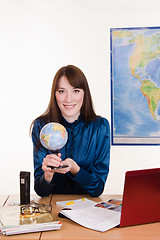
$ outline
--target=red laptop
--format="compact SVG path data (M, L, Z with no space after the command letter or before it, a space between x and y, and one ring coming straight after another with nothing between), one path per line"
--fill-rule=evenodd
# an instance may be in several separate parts
M152 169L140 170L126 172L125 180L123 197L122 206L120 226L121 227L149 223L156 222L160 221L160 168L156 168Z

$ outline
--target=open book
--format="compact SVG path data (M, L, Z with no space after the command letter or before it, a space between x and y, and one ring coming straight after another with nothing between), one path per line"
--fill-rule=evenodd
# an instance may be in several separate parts
M0 209L0 231L2 234L9 235L20 234L24 233L35 232L53 230L60 229L61 225L60 223L55 217L52 213L37 213L30 215L25 216L21 215L20 210L20 206L1 206Z
M61 215L62 214L66 217L79 224L87 228L94 230L103 232L115 227L119 225L120 223L121 209L121 205L118 201L113 199L108 202L104 202L96 203L86 198L84 199L80 199L68 201L57 202L57 204L65 208L60 211Z

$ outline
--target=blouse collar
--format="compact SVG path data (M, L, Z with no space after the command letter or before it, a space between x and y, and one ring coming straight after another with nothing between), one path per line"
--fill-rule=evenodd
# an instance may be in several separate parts
M67 129L72 130L76 128L80 125L81 122L82 124L82 118L81 114L78 118L78 119L71 123L66 120L62 115L61 119L62 125L64 125Z

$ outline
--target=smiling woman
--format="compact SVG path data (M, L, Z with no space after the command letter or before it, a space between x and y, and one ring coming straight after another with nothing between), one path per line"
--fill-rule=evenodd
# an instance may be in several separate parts
M92 100L87 80L83 72L78 68L72 65L68 65L59 69L54 78L52 88L50 101L47 109L44 114L35 119L32 124L32 137L34 149L34 164L35 190L39 196L45 196L56 193L61 194L88 194L91 196L98 196L102 194L109 171L110 151L110 129L108 120L95 114L93 107ZM39 134L44 125L50 122L56 122L62 124L67 129L68 135L68 140L65 146L61 148L59 153L57 155L42 146L39 138ZM68 165L64 168L56 168L63 165ZM56 167L53 169L47 166Z

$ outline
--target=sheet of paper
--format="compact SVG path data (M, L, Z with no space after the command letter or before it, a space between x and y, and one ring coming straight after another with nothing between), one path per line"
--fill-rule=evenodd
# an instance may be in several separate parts
M95 230L103 232L108 230L120 224L120 219L121 213L119 212L114 211L97 207L90 207L86 208L71 210L63 210L60 212L75 222L85 227Z
M97 203L93 201L86 198L81 198L83 199L70 200L66 201L62 201L56 202L56 204L64 208L76 209L80 209L93 206Z

